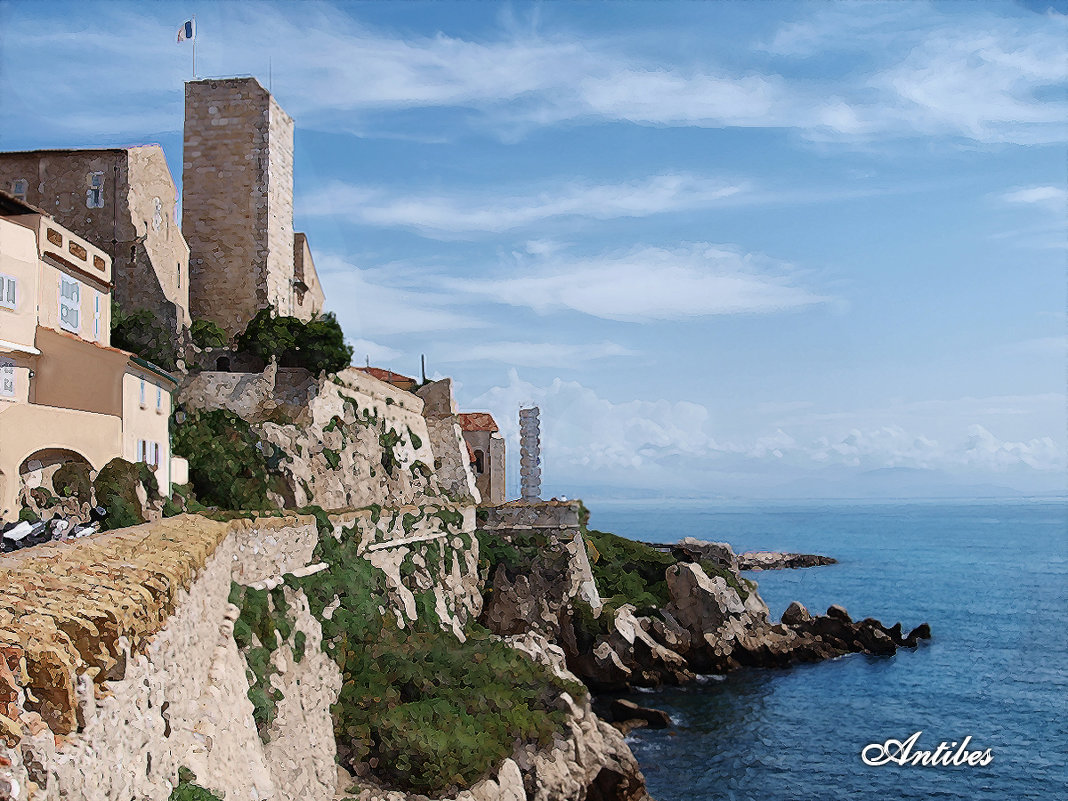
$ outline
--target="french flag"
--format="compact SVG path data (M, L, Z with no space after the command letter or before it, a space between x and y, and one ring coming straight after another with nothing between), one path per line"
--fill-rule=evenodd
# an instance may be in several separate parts
M196 30L195 19L191 19L183 24L178 31L177 36L177 44L187 40L194 40Z

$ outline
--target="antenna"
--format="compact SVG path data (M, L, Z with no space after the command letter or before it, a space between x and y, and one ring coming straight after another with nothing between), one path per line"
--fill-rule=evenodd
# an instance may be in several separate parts
M426 363L425 354L421 354L421 363L422 381L424 384L427 382L426 369Z
M273 61L271 57L269 57L269 92L273 94Z
M367 354L366 357L366 367L370 368L370 363L369 354Z

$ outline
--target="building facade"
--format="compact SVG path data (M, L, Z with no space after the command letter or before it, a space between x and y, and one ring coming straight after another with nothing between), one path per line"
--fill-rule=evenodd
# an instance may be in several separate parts
M0 193L0 519L11 520L18 515L18 495L31 473L48 478L61 463L84 462L97 471L115 456L151 465L162 493L170 495L172 463L168 427L174 379L155 366L110 345L110 309L113 269L108 253L64 227L51 216L8 195Z
M177 191L161 148L157 145L130 148L75 150L44 150L0 153L0 190L41 209L73 233L99 246L110 258L115 301L125 313L146 309L175 333L189 326L189 251L177 221Z
M495 506L505 503L505 441L499 432L499 428L491 414L483 412L457 414L464 439L470 449L474 474L483 505Z
M293 120L255 78L228 78L186 82L183 173L182 228L190 249L192 280L190 299L193 318L215 321L233 336L241 332L260 309L273 306L278 315L310 319L322 309L322 292L305 235L293 231Z

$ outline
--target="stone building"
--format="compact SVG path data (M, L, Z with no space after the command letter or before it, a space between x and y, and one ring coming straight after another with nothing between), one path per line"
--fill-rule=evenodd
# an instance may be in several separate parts
M10 520L18 515L17 501L21 488L48 478L61 463L80 462L98 470L114 457L147 462L153 469L161 491L169 496L171 482L185 483L185 461L171 459L168 427L172 392L178 382L157 367L129 353L109 346L113 264L106 252L58 223L51 215L0 192L0 519Z
M177 192L163 152L157 144L138 147L76 150L42 150L0 153L0 190L42 209L70 231L99 246L111 259L115 301L127 313L142 309L150 311L173 331L189 326L189 252L177 221Z
M457 414L464 439L470 448L476 483L483 505L493 506L505 503L505 441L499 432L499 428L491 414L483 412Z
M183 175L182 228L190 249L192 317L215 321L232 335L242 331L259 310L273 305L278 315L309 319L322 309L323 296L305 236L293 230L293 120L254 77L190 81L186 83Z

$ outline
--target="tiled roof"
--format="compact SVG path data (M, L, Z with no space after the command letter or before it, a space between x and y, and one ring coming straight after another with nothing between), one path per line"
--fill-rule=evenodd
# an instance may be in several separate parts
M486 412L477 412L473 413L462 413L458 415L461 429L465 431L479 431L498 432L499 428L491 414Z
M357 367L356 369L380 380L390 383L409 383L413 385L417 383L415 379L385 369L374 367Z

